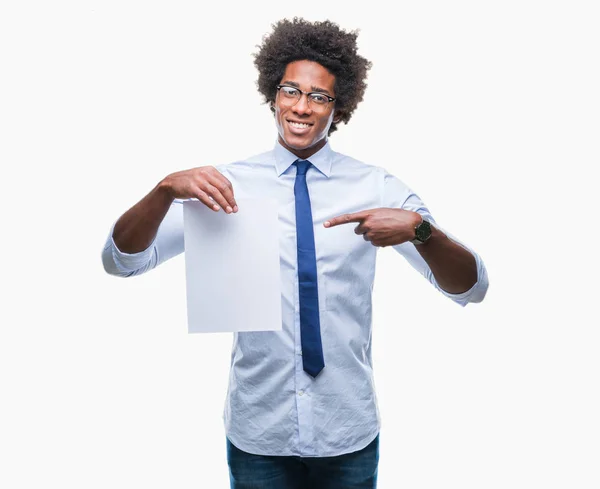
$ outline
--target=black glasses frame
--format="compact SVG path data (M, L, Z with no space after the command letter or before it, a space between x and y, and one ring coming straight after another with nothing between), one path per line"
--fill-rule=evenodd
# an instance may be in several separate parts
M315 94L317 94L325 97L328 99L328 103L334 102L337 99L324 93L315 91L316 92L306 92L301 90L297 87L292 86L290 85L280 84L275 87L279 91L281 88L286 87L291 88L298 91L302 94L308 95L307 96L309 101L310 99L310 95Z

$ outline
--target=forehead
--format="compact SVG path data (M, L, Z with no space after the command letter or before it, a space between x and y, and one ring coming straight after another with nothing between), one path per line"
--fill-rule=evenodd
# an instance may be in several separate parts
M281 81L282 83L291 82L298 84L300 88L306 91L320 88L332 93L334 92L335 80L335 76L320 64L312 61L304 60L290 62L287 66Z

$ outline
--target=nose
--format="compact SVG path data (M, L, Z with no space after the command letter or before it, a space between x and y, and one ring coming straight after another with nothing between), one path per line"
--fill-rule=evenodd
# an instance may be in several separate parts
M308 113L308 114L312 113L312 110L309 104L309 100L307 95L303 93L302 93L299 99L293 107L293 111L299 114L301 114Z

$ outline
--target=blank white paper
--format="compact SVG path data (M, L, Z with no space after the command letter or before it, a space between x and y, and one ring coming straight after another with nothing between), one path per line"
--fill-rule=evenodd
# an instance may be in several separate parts
M260 331L281 330L281 285L279 256L278 205L274 199L237 199L238 213L226 214L222 209L218 212L211 210L200 201L184 201L184 230L188 333L211 332Z

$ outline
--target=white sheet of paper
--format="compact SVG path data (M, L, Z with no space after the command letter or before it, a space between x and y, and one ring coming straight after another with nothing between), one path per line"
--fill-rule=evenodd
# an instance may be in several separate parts
M209 209L201 202L192 200L183 202L188 333L209 332L256 331L282 330L281 305L281 285L279 256L278 203L273 199L236 199L239 209L237 213L227 214L222 210L216 212Z

